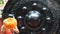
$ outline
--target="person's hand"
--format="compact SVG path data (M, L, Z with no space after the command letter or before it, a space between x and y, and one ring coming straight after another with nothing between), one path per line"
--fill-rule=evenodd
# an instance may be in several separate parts
M12 30L16 33L19 33L19 31L17 27L17 26Z
M2 24L1 29L2 34L5 34L6 29L4 28L4 24L3 26Z

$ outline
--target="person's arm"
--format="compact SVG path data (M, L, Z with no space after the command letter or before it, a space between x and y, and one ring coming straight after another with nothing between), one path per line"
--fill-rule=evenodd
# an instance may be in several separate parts
M5 34L5 29L3 24L1 28L2 34Z
M14 29L15 34L16 33L19 33L19 31L17 27L17 25Z

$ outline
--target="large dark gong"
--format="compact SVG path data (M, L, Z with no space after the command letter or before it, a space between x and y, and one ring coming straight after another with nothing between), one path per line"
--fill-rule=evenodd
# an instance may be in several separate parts
M8 17L11 17L14 16L17 20L18 21L18 27L20 31L20 33L23 33L26 34L26 32L29 33L30 31L36 31L37 30L39 33L40 34L41 31L43 33L45 31L46 33L50 33L51 30L52 30L54 22L53 22L53 16L50 9L43 2L40 2L40 1L28 1L28 2L23 2L18 0L18 1L16 1L13 3L10 2L10 5L8 4L6 6L3 13L3 20ZM23 27L23 28L25 27L25 29L21 29ZM45 27L45 30L44 30ZM9 8L9 7L11 7ZM23 32L23 31L25 31ZM27 0L26 0L27 1ZM19 17L19 18L18 18ZM26 30L26 31L25 30ZM28 32L27 31L28 31ZM25 33L24 32L25 32Z

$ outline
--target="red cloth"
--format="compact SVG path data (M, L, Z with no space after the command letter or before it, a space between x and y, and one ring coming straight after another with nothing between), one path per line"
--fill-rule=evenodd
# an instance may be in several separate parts
M1 30L2 22L2 18L0 18L0 34L2 34Z
M12 31L10 29L6 29L5 33L8 34L12 34Z

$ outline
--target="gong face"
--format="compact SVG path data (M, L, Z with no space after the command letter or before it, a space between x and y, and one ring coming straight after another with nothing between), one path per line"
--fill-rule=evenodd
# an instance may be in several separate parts
M39 1L31 1L21 4L19 3L21 2L17 2L15 5L15 7L14 5L12 9L10 9L10 12L7 12L2 15L5 15L5 17L9 15L10 16L15 16L15 17L18 21L20 24L18 24L20 30L20 27L24 29L25 26L27 29L32 30L38 30L43 27L44 28L50 29L49 28L51 29L50 25L51 26L52 26L51 23L52 25L52 20L53 16L49 8L44 4ZM22 27L23 25L24 27ZM11 15L12 14L14 15ZM22 26L19 26L20 25Z

